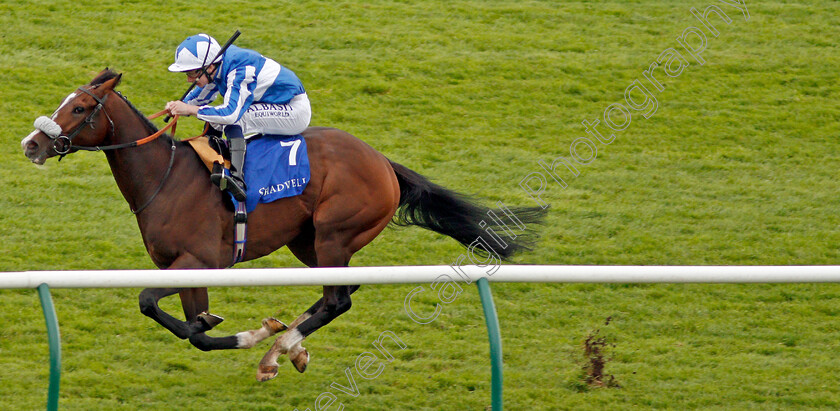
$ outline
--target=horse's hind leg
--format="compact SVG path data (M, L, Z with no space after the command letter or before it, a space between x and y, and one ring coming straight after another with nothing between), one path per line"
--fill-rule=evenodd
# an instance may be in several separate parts
M275 377L278 373L279 365L277 362L278 357L282 354L281 349L278 338L269 350L260 361L256 378L260 381L266 381ZM294 329L318 311L323 304L324 298L322 297L289 325L289 329ZM308 352L301 345L302 340L292 347L296 354L301 355L301 352L304 352L308 363ZM296 369L300 369L296 363L295 365ZM305 371L305 364L303 366Z
M399 190L396 179L390 174L395 194L390 199L384 195L376 197L382 207L370 207L375 201L360 201L352 194L331 196L329 201L323 202L313 214L313 223L306 238L295 239L295 244L289 243L291 251L308 265L323 267L340 267L347 266L353 254L374 239L389 223L399 202ZM300 322L292 327L276 341L260 362L256 378L260 381L265 381L275 377L278 369L277 358L282 354L288 353L291 361L299 372L305 372L309 359L309 354L301 345L302 341L312 333L350 309L352 304L350 295L360 287L359 286L323 286L323 298L299 318ZM379 189L380 194L388 191Z
M290 360L298 371L304 373L309 361L309 353L301 344L304 339L314 332L327 324L351 308L352 304L350 295L361 287L358 285L345 286L324 287L325 298L322 298L322 305L309 315L300 316L301 322L289 332L278 338L281 351L285 348ZM328 296L329 292L333 295Z
M273 378L277 375L279 366L277 360L281 354L288 354L290 360L300 373L305 371L309 361L309 353L301 344L305 337L327 324L350 308L351 304L350 295L359 288L358 284L353 286L324 286L324 296L293 322L286 333L277 339L273 345L260 362L257 374L258 381L266 381Z
M287 244L287 248L302 262L310 267L314 267L318 266L317 255L315 249L315 230L311 220L302 226L300 234ZM272 378L277 375L277 370L279 366L276 361L280 354L279 346L275 343L260 363L258 371L257 380L264 381ZM302 346L299 341L290 349L297 355L294 357L290 357L295 366L299 371L303 372L308 362L308 353ZM321 309L324 301L324 297L322 297L289 325L289 329L294 329ZM299 359L296 363L295 357Z

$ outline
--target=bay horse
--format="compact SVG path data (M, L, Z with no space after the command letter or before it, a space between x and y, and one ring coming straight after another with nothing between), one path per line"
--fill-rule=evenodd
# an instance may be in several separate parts
M42 164L49 158L82 150L104 151L119 190L135 214L145 246L154 264L161 269L224 268L231 265L234 245L233 212L219 188L211 183L208 170L192 148L166 134L143 145L136 144L158 129L115 89L123 76L105 68L94 80L71 93L52 115L21 141L24 153L33 163ZM302 194L259 205L248 217L249 227L244 261L259 258L285 246L308 267L347 267L353 254L372 241L390 223L420 226L450 237L467 246L490 227L500 227L481 219L490 210L461 195L435 184L419 174L389 159L349 133L334 128L310 127L302 134L307 143L311 172L310 181ZM277 376L279 355L287 354L298 372L305 372L310 353L300 345L305 338L351 308L351 295L359 286L323 286L323 296L288 326L273 318L264 319L260 328L225 337L210 337L206 333L222 320L209 312L207 288L145 288L138 297L141 312L201 350L249 348L284 329L258 366L257 379L263 382ZM159 299L178 293L186 319L182 321L159 309ZM504 260L529 247L524 236L491 250ZM539 223L545 213L537 207L513 209L523 224Z

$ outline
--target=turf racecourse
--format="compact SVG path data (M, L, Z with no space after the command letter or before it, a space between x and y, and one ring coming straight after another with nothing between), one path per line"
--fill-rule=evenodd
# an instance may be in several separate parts
M179 40L204 31L223 41L237 28L243 32L236 44L268 54L300 75L313 103L313 124L345 128L395 160L451 188L510 205L538 205L519 184L528 177L532 192L546 179L539 201L552 206L539 243L516 262L535 264L761 265L838 264L840 243L838 87L840 16L833 1L747 3L748 14L721 1L467 2L235 2L205 4L177 1L62 1L0 2L0 58L3 125L0 168L0 270L152 268L135 222L100 153L80 153L36 169L21 154L19 140L31 131L34 118L51 113L66 95L107 66L125 74L120 89L141 111L151 114L184 91L184 77L165 71ZM505 403L508 409L838 409L840 285L493 285L505 346ZM470 285L431 322L420 326L404 312L404 298L415 286L366 286L354 295L353 309L306 341L313 359L304 375L285 362L277 379L260 384L253 377L267 342L251 350L203 353L138 313L136 289L54 291L64 350L61 408L69 409L315 409L318 398L336 398L328 409L483 409L490 404L488 347L477 292ZM0 291L0 409L40 409L45 404L48 368L46 334L35 291ZM290 321L319 297L316 286L211 289L211 309L227 318L215 336L255 327L268 314ZM453 241L415 228L389 230L355 256L352 265L450 264L463 252ZM386 330L407 344L375 379L360 378L353 363ZM582 345L595 330L608 341L606 369L621 388L597 388L586 384ZM643 74L668 49L678 50L685 63L655 69L659 88ZM301 266L285 249L242 267ZM708 18L718 36L693 15L717 4L731 23L712 13ZM417 310L433 310L436 299L429 292L413 300ZM705 35L705 50L695 56L685 50L700 44L691 27ZM195 133L201 126L196 121L181 124L179 135ZM598 118L602 140L585 130ZM177 315L181 307L170 299L162 307ZM624 125L621 111L614 103L622 104L633 119ZM607 128L603 115L610 107L614 129ZM556 159L568 158L577 175ZM346 369L357 385L352 391Z

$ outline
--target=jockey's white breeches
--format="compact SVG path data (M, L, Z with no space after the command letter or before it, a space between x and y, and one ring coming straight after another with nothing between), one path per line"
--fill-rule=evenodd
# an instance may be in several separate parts
M241 118L233 125L239 125L246 138L259 134L297 135L304 131L309 125L311 118L311 107L306 92L295 97L285 104L253 103L246 111Z

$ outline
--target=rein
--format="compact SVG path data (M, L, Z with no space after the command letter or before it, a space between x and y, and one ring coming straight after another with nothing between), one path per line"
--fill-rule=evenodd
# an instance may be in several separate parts
M135 147L146 144L156 139L165 133L167 130L172 129L172 137L174 137L177 121L179 116L175 115L171 123L168 124L158 131L146 137L132 142L113 145L101 146L76 146L76 150L97 151L104 151ZM147 117L147 118L151 120L159 117L168 112L164 110ZM112 121L110 121L113 130L116 129ZM86 121L79 127L82 128ZM103 110L107 117L107 111ZM73 136L79 132L75 131Z
M63 128L53 120L45 116L39 117L35 122L35 127L46 134L53 141L54 149L62 158L74 150L95 151L104 151L135 147L149 143L164 134L167 130L172 129L172 136L174 137L177 121L179 116L174 116L174 121L168 124L158 131L144 138L132 142L112 145L100 146L73 146L72 141L87 125L95 130L94 120L95 116L101 111L104 113L110 124L112 132L116 134L116 127L113 121L104 106L107 96L100 98L94 94L88 89L80 87L78 90L90 95L97 102L97 106L93 110L69 135L63 133ZM147 117L151 120L161 116L168 112L164 110Z
M160 130L144 138L133 142L116 145L101 147L100 150L111 150L125 148L136 147L150 142L163 135L166 130L172 128L172 137L174 137L177 123L179 116L175 115L170 123ZM170 155L170 160L166 171L158 187L148 200L141 206L136 209L131 209L132 213L136 215L143 211L148 206L149 206L159 193L171 173L174 163L176 147L174 138L171 140ZM166 109L147 117L151 120L166 114Z
M131 212L136 215L143 211L148 206L149 206L159 193L167 180L172 170L174 164L176 148L174 139L172 139L170 149L170 160L166 171L160 183L153 194L150 197L143 205L135 209L131 209ZM175 125L178 119L178 116L174 116L173 121L165 127L152 135L125 145L125 148L130 147L136 147L147 143L157 138L171 126L173 130L173 136L174 138ZM167 112L165 110L148 117L151 119L156 118Z
M135 147L146 144L158 138L171 128L172 130L172 136L174 137L178 116L174 116L174 121L168 124L163 128L156 132L144 138L132 142L105 146L94 146L90 147L84 146L76 146L77 149L89 151L104 151ZM161 116L168 112L164 110L146 118L151 120Z

